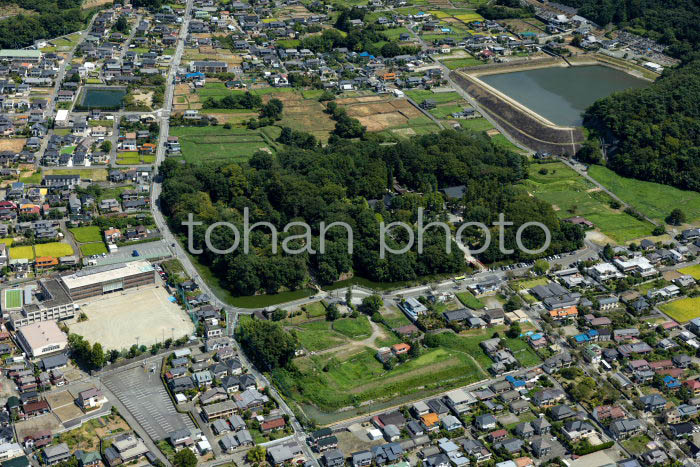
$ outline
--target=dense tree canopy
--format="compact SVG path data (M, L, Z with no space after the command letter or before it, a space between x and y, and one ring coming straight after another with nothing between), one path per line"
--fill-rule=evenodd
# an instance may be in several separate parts
M286 367L294 356L298 343L295 336L285 331L278 323L258 320L242 320L237 330L239 340L249 356L258 367L268 370Z
M38 14L20 15L0 20L0 48L20 48L32 45L35 40L53 38L74 32L85 27L88 16L91 12L81 10L81 0L19 0L7 1L0 1L0 12L4 5L15 4L27 10L33 11Z
M164 179L161 203L174 229L186 233L182 223L190 213L204 224L193 228L193 245L204 250L199 261L209 266L231 292L237 295L249 295L261 291L271 292L302 287L312 274L319 283L331 283L350 271L376 281L402 281L433 274L464 272L466 267L464 255L455 242L450 239L450 253L446 251L445 231L436 227L425 232L423 253L419 255L416 245L405 254L389 254L380 258L380 222L402 221L415 228L419 208L424 208L424 223L447 219L447 208L462 213L466 221L478 221L490 226L501 212L515 226L505 228L504 243L514 249L516 228L526 222L537 221L546 225L552 233L550 252L577 248L582 240L581 228L559 221L549 205L530 196L518 183L527 176L527 158L493 145L487 137L466 131L445 130L441 133L416 137L391 145L380 144L370 136L365 140L335 139L323 148L309 142L300 147L288 147L275 155L257 152L247 164L223 163L192 165L166 160L160 169ZM345 221L353 230L352 255L348 251L348 235L344 227L332 227L325 235L325 253L289 255L272 251L273 243L269 228L255 228L250 235L250 255L243 252L243 214L247 206L251 223L269 221L279 232L278 246L288 241L289 245L300 250L308 246L318 253L320 222ZM242 242L234 252L215 255L204 247L205 229L216 221L227 221L237 226ZM211 243L224 251L234 244L234 233L229 227L212 230ZM533 251L543 245L544 235L540 229L526 229L522 239L524 244ZM407 243L408 232L398 227L386 235L387 245L396 251ZM446 202L439 189L456 185L466 185L465 199ZM389 210L382 201L393 179L410 191L392 198ZM486 262L504 258L498 250L498 233L494 229L490 248L480 256ZM290 222L304 220L310 227L310 243L303 236L306 229L295 226L285 234L284 227ZM482 232L467 230L464 239L478 246L482 240ZM287 129L284 141L302 140ZM529 257L516 250L513 259Z
M598 131L606 140L615 144L615 150L609 153L608 166L622 175L676 186L680 188L700 191L700 59L695 59L677 69L667 70L661 78L647 88L631 90L613 95L595 102L585 113L584 125Z

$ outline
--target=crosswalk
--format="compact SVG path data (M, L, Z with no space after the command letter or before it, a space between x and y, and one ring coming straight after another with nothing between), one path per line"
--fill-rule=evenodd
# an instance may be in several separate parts
M151 438L157 440L166 438L169 433L184 428L196 428L189 417L176 411L160 379L144 374L142 369L137 368L132 370L115 375L104 382L107 387L122 403Z

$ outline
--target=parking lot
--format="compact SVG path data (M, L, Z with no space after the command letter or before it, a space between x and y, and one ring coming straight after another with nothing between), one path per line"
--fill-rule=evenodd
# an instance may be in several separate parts
M184 428L195 428L194 424L186 414L181 414L176 411L166 391L160 378L159 365L156 365L155 371L150 371L150 367L138 367L115 373L104 378L102 382L124 405L153 440L160 440L166 438L173 431Z

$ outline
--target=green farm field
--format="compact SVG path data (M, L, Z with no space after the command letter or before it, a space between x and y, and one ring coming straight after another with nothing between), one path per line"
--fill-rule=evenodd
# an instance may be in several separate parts
M20 246L16 247L10 247L10 257L13 259L24 259L33 260L35 256L33 246Z
M388 372L375 357L375 349L364 347L353 352L341 351L300 358L294 361L300 373L293 375L285 371L274 371L275 381L285 394L302 403L310 403L322 410L329 411L369 400L377 401L411 394L424 389L445 389L475 382L485 377L485 373L470 356L460 351L440 347L426 351L419 357L398 365Z
M687 267L678 270L679 273L691 275L694 279L699 280L700 280L700 265L695 265Z
M100 255L104 253L107 253L107 249L103 242L97 242L95 243L88 243L80 245L80 249L81 253L85 256Z
M88 226L84 227L78 227L69 229L72 234L77 242L84 243L101 241L102 239L101 229L96 226Z
M666 314L679 323L684 323L700 316L700 297L695 297L693 298L684 298L663 304L659 308Z
M260 132L243 129L225 129L220 126L209 126L207 127L173 127L170 132L171 136L179 136L183 156L186 161L194 163L216 160L227 160L233 162L245 162L258 150L271 149Z
M69 256L74 253L73 249L70 244L65 243L55 242L50 242L52 243L40 244L35 245L35 251L37 257L46 257L46 256L58 258L64 256Z
M619 210L611 209L610 204L611 198L563 163L557 162L546 164L531 164L529 171L529 179L524 182L526 189L536 197L552 204L559 218L563 219L574 216L582 216L591 221L601 232L617 242L622 243L650 235L653 227L650 223L639 220ZM544 174L539 170L547 170Z
M589 169L589 175L622 199L650 218L663 222L673 208L679 208L683 210L689 222L694 223L700 222L700 193L692 191L685 191L666 185L629 178L622 177L606 167L592 165Z

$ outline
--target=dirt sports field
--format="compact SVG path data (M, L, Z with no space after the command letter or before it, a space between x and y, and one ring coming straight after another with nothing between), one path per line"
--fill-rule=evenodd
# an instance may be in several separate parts
M339 99L335 101L345 107L349 116L356 118L366 127L368 131L379 131L408 124L410 119L419 117L423 114L405 99L385 99L380 96L369 96L365 97Z
M70 332L84 336L90 343L100 342L105 349L123 349L137 343L149 346L168 337L178 338L193 332L194 328L192 321L178 305L169 301L167 292L161 287L151 286L99 297L82 305L80 312L87 315L88 321L69 323Z
M26 138L0 138L0 151L5 151L20 152L24 146L26 142Z

